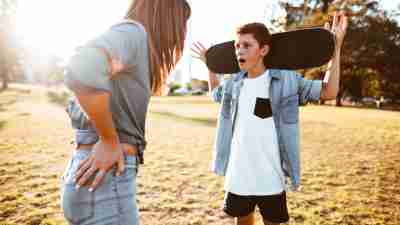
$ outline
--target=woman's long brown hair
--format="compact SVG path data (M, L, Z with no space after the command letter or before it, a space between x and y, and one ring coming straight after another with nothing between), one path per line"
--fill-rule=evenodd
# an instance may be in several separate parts
M153 94L157 95L161 95L163 86L166 83L168 75L174 68L180 58L181 58L184 46L184 41L186 33L186 25L191 13L191 8L186 0L133 0L126 15L126 19L131 19L139 22L145 27L148 37L150 52L151 84Z

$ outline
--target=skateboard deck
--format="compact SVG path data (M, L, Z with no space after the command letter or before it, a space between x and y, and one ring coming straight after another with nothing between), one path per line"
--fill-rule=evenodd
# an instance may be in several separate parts
M271 35L271 49L267 56L264 59L265 68L276 69L287 69L291 70L302 69L321 66L327 63L333 56L335 47L335 36L328 30L321 28L309 28L291 31L278 33ZM206 53L206 63L208 68L215 73L230 74L240 72L239 66L235 52L234 41L230 41L215 45L209 48Z

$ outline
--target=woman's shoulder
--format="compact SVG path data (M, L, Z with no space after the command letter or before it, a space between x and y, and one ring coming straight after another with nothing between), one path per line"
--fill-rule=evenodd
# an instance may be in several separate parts
M142 25L135 21L128 20L124 20L117 23L111 26L108 30L89 42L88 45L90 46L94 45L94 46L106 48L112 52L116 50L123 52L132 52L133 49L137 49L139 46L146 45L147 41L147 35Z
M140 23L134 20L126 19L123 20L111 26L110 30L113 31L115 31L127 33L133 35L139 35L146 36L146 32L144 26Z

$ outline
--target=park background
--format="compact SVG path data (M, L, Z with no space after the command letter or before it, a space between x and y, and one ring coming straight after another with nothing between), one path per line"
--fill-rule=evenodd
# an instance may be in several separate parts
M274 33L310 26L321 26L332 17L334 11L343 10L350 16L350 24L342 51L340 94L335 101L304 106L300 109L303 187L299 193L289 193L290 224L367 224L396 225L400 224L400 102L400 1L344 0L298 0L292 1L240 0L192 1L193 15L188 26L187 47L197 40L209 45L232 39L235 26L254 21L266 23ZM104 32L108 27L122 18L129 0L108 1L18 0L0 0L0 140L0 225L39 225L64 224L59 199L59 185L60 177L72 152L73 131L65 111L66 101L72 94L63 86L63 68L76 47ZM169 96L152 98L147 125L148 148L146 152L146 163L140 170L138 178L138 197L143 225L188 225L229 224L233 222L221 211L223 200L223 178L211 174L210 167L216 123L219 107L207 97L206 68L192 57L187 49L169 84ZM325 67L299 71L308 79L322 79Z

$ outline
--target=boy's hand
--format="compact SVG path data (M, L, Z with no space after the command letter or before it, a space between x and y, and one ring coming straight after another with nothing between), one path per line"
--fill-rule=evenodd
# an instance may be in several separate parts
M348 17L343 13L337 13L335 12L332 24L332 26L329 25L329 23L325 23L325 28L329 30L335 35L336 39L336 49L340 49L342 45L346 32L348 25Z
M206 56L207 48L205 48L203 44L199 42L195 42L191 48L192 53L192 57L199 59L205 63L206 63Z
M201 43L199 42L195 42L191 48L192 53L192 57L199 59L206 64L206 53L208 49ZM219 81L216 75L217 74L210 70L209 71L209 82L208 80L209 86L209 91L211 92L216 87L219 85Z

